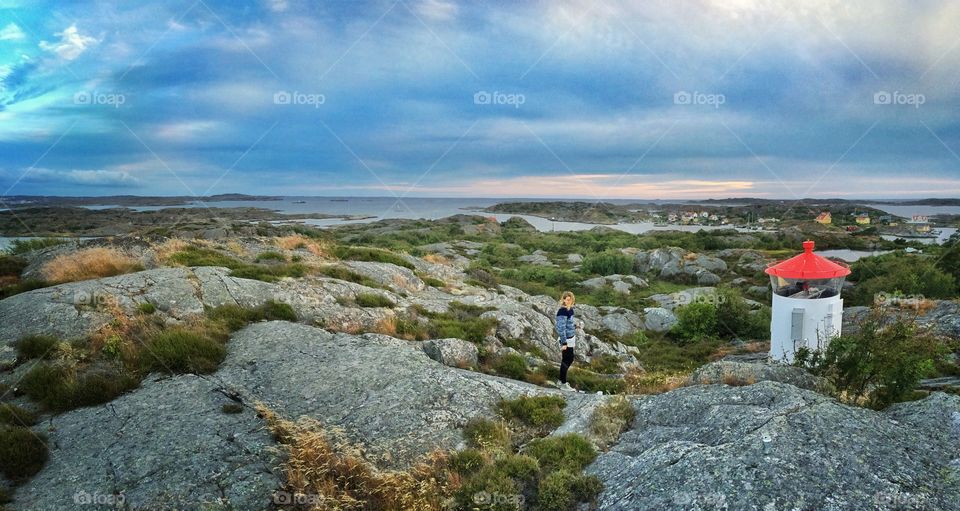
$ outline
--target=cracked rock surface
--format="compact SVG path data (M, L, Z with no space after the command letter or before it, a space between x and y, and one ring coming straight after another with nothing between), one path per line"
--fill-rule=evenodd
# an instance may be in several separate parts
M845 406L830 398L783 383L763 382L745 387L714 385L687 387L635 402L637 414L633 428L623 433L618 443L586 469L604 482L605 488L599 499L599 509L728 509L761 510L805 509L828 510L868 509L960 509L960 397L937 393L921 401L899 404L883 412Z
M140 388L104 405L69 411L37 425L34 430L47 432L51 447L48 465L15 492L14 509L75 509L75 495L122 495L131 509L268 509L273 491L282 485L281 461L265 424L252 409L253 402L261 401L288 420L308 416L328 427L339 427L381 467L401 468L435 448L448 449L464 447L461 429L472 416L493 417L496 402L525 394L562 395L559 391L494 376L447 367L429 358L416 344L377 334L333 334L315 327L280 321L255 323L236 333L228 345L229 354L217 372L209 375L182 375L169 378L151 374ZM566 393L568 422L583 423L602 396ZM223 413L222 405L233 402L233 397L247 405L240 414Z

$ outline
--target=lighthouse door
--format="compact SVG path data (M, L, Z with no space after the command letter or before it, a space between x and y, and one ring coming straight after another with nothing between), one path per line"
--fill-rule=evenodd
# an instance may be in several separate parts
M796 347L797 345L804 346L805 344L803 336L804 327L803 323L804 319L804 308L795 308L792 310L791 325L791 339Z

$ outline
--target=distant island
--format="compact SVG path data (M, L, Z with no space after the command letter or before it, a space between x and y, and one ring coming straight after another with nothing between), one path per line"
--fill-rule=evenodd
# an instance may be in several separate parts
M284 198L280 196L264 196L230 193L205 196L147 196L121 195L90 197L80 196L38 196L18 195L8 196L0 199L0 205L7 207L56 206L80 206L103 205L132 206L178 206L198 202L247 201L278 201Z

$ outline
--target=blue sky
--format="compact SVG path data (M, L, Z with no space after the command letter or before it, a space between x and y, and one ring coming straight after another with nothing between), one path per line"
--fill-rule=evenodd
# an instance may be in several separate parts
M80 0L69 2L0 0L0 195L200 195L235 192L259 194L614 198L833 197L960 197L960 4L947 0L880 1L656 0L637 2L561 1L530 2L223 0L112 2Z

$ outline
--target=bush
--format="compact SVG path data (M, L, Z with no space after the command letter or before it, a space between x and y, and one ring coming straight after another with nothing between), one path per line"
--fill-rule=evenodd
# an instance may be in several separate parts
M78 374L76 370L61 365L47 364L38 364L25 375L20 385L24 392L32 399L40 403L50 410L60 412L86 406L91 406L108 402L139 385L139 380L131 374L107 369L100 369Z
M718 291L718 304L716 309L718 332L721 335L753 339L770 339L770 309L765 307L760 312L752 312L749 306L737 289L725 287L720 287Z
M473 418L468 421L464 428L463 434L469 446L483 450L499 452L510 452L511 446L511 435L505 424L484 418Z
M48 458L48 452L45 435L31 431L25 428L0 426L0 472L10 479L16 481L27 479L41 470Z
M70 240L62 238L49 238L18 239L13 241L7 251L10 255L16 255L66 243Z
M369 247L341 246L337 246L334 250L334 255L340 259L347 260L368 261L388 263L414 270L415 266L405 259L398 255L388 251Z
M269 261L273 261L286 262L287 258L282 254L278 252L270 251L259 254L254 261L258 262Z
M193 373L202 374L214 372L226 355L226 347L219 341L189 330L179 328L163 332L155 336L141 353L141 367L147 371L156 371L172 373Z
M44 358L52 358L55 354L55 349L60 341L55 337L44 335L30 335L21 338L13 344L17 350L19 356L25 359Z
M590 427L590 432L596 439L601 448L605 448L615 442L623 431L627 429L632 425L636 412L631 402L624 396L615 396L615 397L598 406L591 416Z
M391 308L395 306L395 303L389 298L383 295L375 293L359 293L354 300L356 304L361 307L384 307Z
M512 400L503 400L498 403L498 411L506 420L516 420L526 425L545 430L552 430L558 427L564 420L563 410L566 406L566 401L561 396L522 396Z
M955 297L957 293L957 282L952 274L946 272L938 266L933 258L921 255L891 253L878 256L862 258L851 265L851 274L849 279L858 283L844 300L851 305L873 305L875 295L882 293L892 295L899 294L921 296L930 299Z
M908 398L920 380L933 372L935 362L943 357L947 351L944 344L925 332L919 332L913 322L898 320L890 324L883 311L874 310L860 323L858 332L833 338L823 352L798 349L795 358L795 365L810 367L815 374L826 377L836 389L838 396L854 404L864 404L876 410Z
M282 320L295 322L299 319L291 306L287 303L270 300L255 308L248 308L230 304L211 309L207 314L208 318L223 325L230 331L235 331L240 329L252 322L276 320Z
M718 330L717 308L712 304L704 302L696 302L680 306L675 310L678 321L671 330L671 335L681 343L696 342L709 338L715 337Z
M37 419L35 414L23 408L11 403L0 403L0 424L6 424L14 426L31 426L35 424Z
M149 302L145 302L138 304L137 309L141 314L153 314L156 310L155 305Z
M581 265L581 271L585 273L602 275L623 274L628 274L632 273L634 265L634 259L631 257L618 251L606 251L601 253L589 255L585 257Z
M509 353L499 357L494 361L493 366L494 371L499 374L517 380L523 380L527 372L527 365L525 359L519 354Z
M4 299L11 296L29 291L46 287L50 284L42 280L36 279L28 279L4 286L0 286L0 300Z
M10 276L19 278L24 269L28 266L28 262L24 259L20 257L5 255L0 255L0 277Z
M595 476L577 475L566 470L558 470L547 475L540 481L537 496L537 509L545 511L566 511L573 508L574 502L588 502L594 500L602 490L602 482Z
M543 438L532 440L524 453L538 460L542 470L546 472L557 470L566 470L573 473L578 473L596 458L597 452L590 442L578 434L571 433L560 436Z
M468 448L451 455L449 462L451 467L455 470L462 476L468 476L475 473L486 464L486 462L480 450L473 448Z

